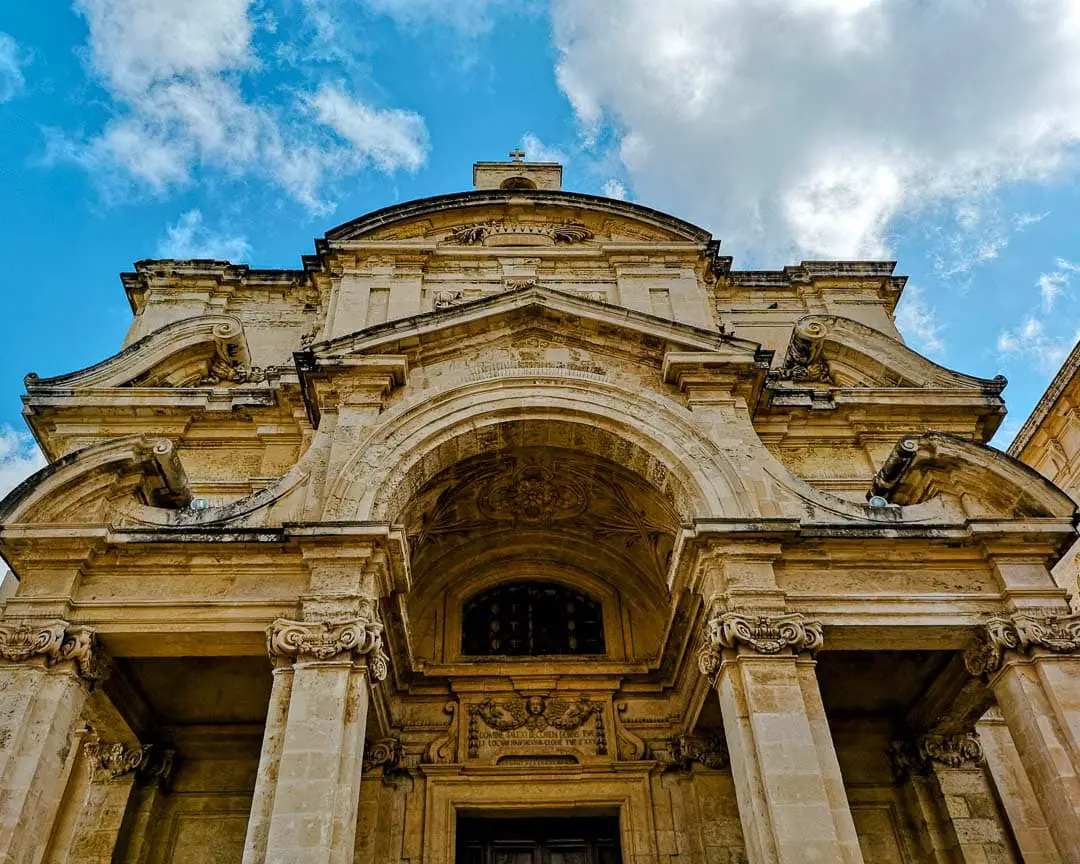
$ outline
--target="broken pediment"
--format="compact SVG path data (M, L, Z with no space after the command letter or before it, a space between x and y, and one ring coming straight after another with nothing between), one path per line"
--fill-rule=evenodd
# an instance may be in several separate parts
M833 315L807 315L796 322L783 364L771 376L775 381L799 384L817 384L846 388L937 388L948 390L975 391L995 396L999 395L1007 383L1003 377L984 379L947 369L920 355L895 338L851 319Z
M41 378L32 374L25 379L29 395L59 391L76 392L93 389L124 387L189 387L262 382L266 371L249 365L250 356L241 321L230 315L208 315L180 320L154 331L106 360L85 369L52 378Z

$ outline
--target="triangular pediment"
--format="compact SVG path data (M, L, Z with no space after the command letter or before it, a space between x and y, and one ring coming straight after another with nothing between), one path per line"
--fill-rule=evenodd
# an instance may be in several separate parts
M533 285L459 305L368 328L312 346L311 352L316 360L359 355L403 354L436 351L442 346L460 346L463 340L482 334L488 339L537 330L564 335L566 341L583 340L591 344L603 343L652 354L660 361L667 352L706 352L729 357L734 361L752 362L761 353L758 343L668 320L545 287Z

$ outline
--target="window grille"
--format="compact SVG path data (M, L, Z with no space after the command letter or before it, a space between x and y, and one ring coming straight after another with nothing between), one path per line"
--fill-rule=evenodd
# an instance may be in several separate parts
M462 644L464 655L483 656L602 655L605 651L601 603L584 594L557 583L534 581L501 584L468 600L464 605Z

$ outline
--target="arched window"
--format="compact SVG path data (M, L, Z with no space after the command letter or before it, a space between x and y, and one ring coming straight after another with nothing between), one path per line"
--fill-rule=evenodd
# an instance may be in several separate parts
M544 655L602 655L605 651L601 603L573 589L551 582L528 581L501 584L472 598L465 603L463 614L462 650L465 655L539 656Z
M518 176L511 177L503 181L500 188L508 190L535 190L537 187L535 182L525 177Z

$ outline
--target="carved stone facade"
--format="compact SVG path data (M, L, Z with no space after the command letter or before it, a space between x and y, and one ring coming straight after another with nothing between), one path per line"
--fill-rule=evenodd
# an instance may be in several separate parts
M56 378L26 377L25 417L51 464L0 502L0 550L20 581L0 613L0 860L9 864L234 862L238 864L451 864L460 818L477 839L484 819L530 815L530 840L587 856L558 830L578 818L615 825L624 864L1080 862L1080 625L1052 571L1076 539L1074 500L1019 461L986 446L1004 416L1003 379L948 371L903 345L892 316L905 282L888 262L806 262L777 271L737 271L704 229L635 204L562 191L560 166L516 161L476 165L476 191L397 205L331 229L297 270L256 270L222 261L143 261L122 278L135 317L127 342L113 358Z

